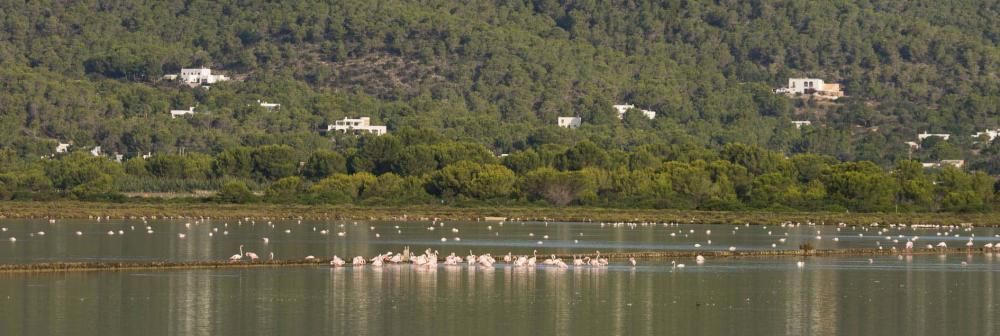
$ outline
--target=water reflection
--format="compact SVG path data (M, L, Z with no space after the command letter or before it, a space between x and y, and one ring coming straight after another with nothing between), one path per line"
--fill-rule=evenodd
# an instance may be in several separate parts
M876 257L869 265L867 258L813 258L801 269L789 258L708 261L705 265L673 270L668 263L600 268L537 268L442 266L434 268L393 265L383 267L347 268L308 267L304 268L143 272L108 272L0 275L0 335L71 334L83 335L144 334L154 330L167 334L201 335L308 334L339 335L377 334L400 335L522 335L555 334L592 335L626 334L649 335L672 334L905 334L914 335L959 334L989 335L998 332L997 255Z

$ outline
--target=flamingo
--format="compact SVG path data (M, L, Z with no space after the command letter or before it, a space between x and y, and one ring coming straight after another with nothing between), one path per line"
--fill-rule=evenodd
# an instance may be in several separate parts
M466 258L466 260L470 266L476 265L477 259L476 255L473 254L471 250L469 250L469 254Z
M229 259L234 262L242 260L243 256L243 245L240 245L239 248L239 254L235 254L230 257Z
M534 250L533 252L533 256L527 260L527 266L534 266L536 265L537 257L537 250Z
M511 253L509 251L508 254L503 257L503 261L508 264L510 264L511 263L513 258Z
M357 257L353 258L352 263L353 266L364 266L366 263L366 261L364 257L362 256L355 256Z
M341 267L345 265L345 261L337 256L335 254L332 259L330 263L331 266L337 267Z
M705 262L705 258L701 255L700 254L696 256L696 263L699 264L703 264Z
M400 254L394 254L396 255L391 255L393 256L389 258L389 262L392 263L398 263L402 262L402 255Z
M254 262L258 260L259 258L259 257L256 253L252 252L246 252L245 255L249 258L251 262Z
M384 258L384 256L383 255L379 255L372 259L372 266L376 267L380 267L383 266Z
M635 258L633 257L629 257L629 261L631 265L632 266L636 266L636 262L637 263Z
M556 263L556 257L553 253L549 258L543 261L543 264L548 265L552 265Z
M585 264L583 259L578 258L575 254L573 257L573 262L574 266L582 266Z
M560 259L556 259L556 260L554 263L554 265L560 268L564 269L568 268L568 266L565 262Z

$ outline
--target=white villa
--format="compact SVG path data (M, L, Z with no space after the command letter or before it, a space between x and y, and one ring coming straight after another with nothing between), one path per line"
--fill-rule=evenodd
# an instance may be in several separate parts
M973 134L972 137L977 139L984 135L988 138L987 142L991 142L1000 135L1000 128L993 130L987 129L983 131Z
M71 145L68 143L58 143L57 147L56 148L56 153L67 153L68 151L68 147Z
M904 142L904 144L908 145L911 149L915 150L919 150L921 147L922 146L918 143L913 141Z
M179 117L177 116L191 115L195 114L194 109L195 108L190 106L188 110L170 110L171 117L174 118Z
M918 134L918 139L921 143L924 139L931 137L938 137L948 141L951 135L942 133L940 134L932 134L925 131L924 133L920 134Z
M775 93L781 93L793 95L798 94L807 94L826 99L835 100L844 95L840 83L825 83L823 79L809 78L789 78L787 87L775 89Z
M800 129L803 126L809 126L811 125L811 121L805 120L803 121L792 121L792 124L795 125L796 129Z
M962 168L964 165L964 160L941 160L938 162L922 163L923 168L940 168L946 166L952 166L958 168Z
M266 101L261 102L263 101L257 100L258 104L262 107L269 110L273 110L279 108L280 108L281 104L271 103L266 102Z
M231 79L223 75L213 75L211 69L207 68L182 68L179 78L186 83L194 85L209 84L213 84L217 82L227 81Z
M557 125L560 127L574 129L579 128L581 124L581 117L558 117L557 121Z
M374 126L370 124L370 117L362 117L357 119L345 118L342 120L338 120L333 124L328 125L326 132L337 131L342 131L346 134L348 131L365 132L377 135L382 135L387 133L387 129L386 126Z
M89 152L94 156L101 156L102 154L101 146L96 146Z
M623 119L624 115L628 110L637 108L632 104L620 104L618 105L613 105L613 108L617 111L619 119ZM639 109L641 113L651 120L655 118L656 114L655 111Z

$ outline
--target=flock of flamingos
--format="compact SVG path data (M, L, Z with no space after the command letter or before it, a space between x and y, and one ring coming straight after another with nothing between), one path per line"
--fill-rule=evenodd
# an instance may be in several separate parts
M423 254L411 255L408 247L401 253L387 252L367 259L363 256L356 256L351 261L351 266L359 267L369 265L379 267L388 264L410 264L416 266L436 267L439 263L439 252L428 248ZM531 256L523 255L516 256L509 252L502 257L502 262L517 267L534 267L538 265L545 265L562 268L568 268L569 264L554 255L539 262L536 249ZM457 256L454 252L444 258L442 265L449 266L455 266L466 264L471 267L479 266L486 267L491 267L498 261L490 254L475 255L470 249L467 257ZM596 251L594 258L588 257L579 258L574 255L573 266L590 266L599 267L609 265L608 259L600 257L600 251ZM243 252L244 245L240 245L240 252L231 256L229 260L233 262L240 262L246 260L252 262L256 261L260 258L255 252ZM347 262L335 254L330 261L330 267L342 267L347 266ZM628 261L633 267L638 262L631 256ZM704 263L704 256L698 255L696 259L698 263ZM305 260L316 260L315 256L306 256ZM675 267L683 268L684 264L675 264ZM270 256L273 260L273 251Z

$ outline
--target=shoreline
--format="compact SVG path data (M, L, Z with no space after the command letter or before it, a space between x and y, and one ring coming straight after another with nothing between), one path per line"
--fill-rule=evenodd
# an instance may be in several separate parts
M1000 225L1000 215L991 213L873 213L791 212L674 210L573 207L484 207L418 206L370 206L336 205L177 203L115 203L70 201L36 202L0 201L0 219L83 219L108 216L114 219L148 217L169 218L207 217L220 219L235 218L369 220L429 220L435 218L444 220L482 221L517 220L593 222L668 222L698 224L776 224L784 222L814 223L818 225L834 225L840 223L851 225L890 224L918 224L991 226Z
M733 252L729 251L698 251L694 250L668 251L613 252L601 254L610 261L623 262L632 256L638 260L664 260L670 258L694 258L699 255L709 258L746 258L779 257L783 258L880 256L897 255L901 256L926 255L997 253L996 250L984 248L937 248L931 249L919 248L909 251L889 249L863 248L854 249L800 250L754 250ZM206 261L178 262L154 261L146 262L56 262L46 263L0 264L0 274L25 273L87 272L98 271L175 270L215 269L318 266L329 267L330 258L309 260L274 260L258 262ZM575 255L556 254L556 257L572 261ZM401 265L409 267L409 263L383 265L384 268ZM340 268L351 268L355 267L348 264ZM469 267L463 264L455 267ZM441 263L437 267L447 267ZM497 265L507 266L507 264L498 263ZM360 267L376 267L370 265ZM588 268L593 266L582 266Z

